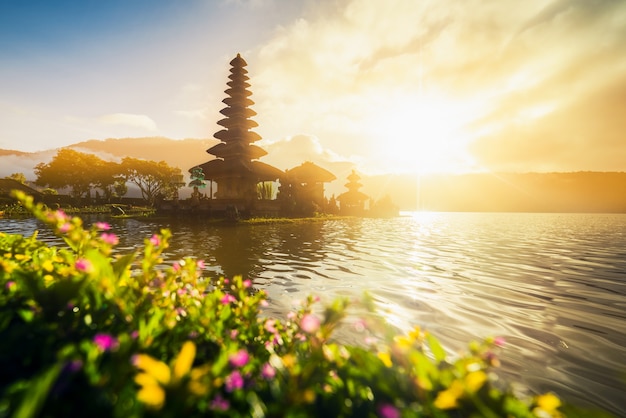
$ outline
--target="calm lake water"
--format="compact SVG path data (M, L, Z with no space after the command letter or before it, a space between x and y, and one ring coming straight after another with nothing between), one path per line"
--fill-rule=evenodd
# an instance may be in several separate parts
M205 260L207 277L241 274L253 280L254 287L267 291L270 297L270 313L281 317L294 307L294 302L314 293L327 302L336 296L361 297L366 290L370 292L388 321L404 331L418 325L431 331L453 352L463 349L470 340L490 336L503 336L506 340L500 372L505 378L519 382L534 391L553 391L563 398L579 404L599 406L625 417L624 399L626 392L626 214L427 213L414 213L392 219L344 219L295 224L253 225L219 225L188 220L158 220L112 219L113 231L122 237L119 248L132 248L163 227L171 228L174 236L165 260L170 263L189 254ZM35 220L0 220L0 230L28 235L40 227ZM355 331L342 334L351 342L362 337ZM51 237L43 229L40 236Z

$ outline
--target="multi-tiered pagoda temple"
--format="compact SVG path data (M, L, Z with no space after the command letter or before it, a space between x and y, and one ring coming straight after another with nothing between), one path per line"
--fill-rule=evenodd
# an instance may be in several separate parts
M363 214L365 202L370 199L368 196L358 190L363 186L359 181L360 177L353 169L351 173L347 178L349 182L344 185L349 190L341 194L336 198L340 203L340 211L345 214L355 215L359 215Z
M258 124L250 118L257 114L249 107L255 103L248 97L253 94L247 89L251 86L247 81L246 61L238 54L230 63L232 67L227 84L229 88L224 92L229 96L222 101L228 106L219 112L226 117L216 122L225 128L215 133L214 137L223 141L207 150L206 152L217 157L200 165L205 179L217 183L217 189L215 199L225 205L231 205L244 210L250 210L254 208L257 197L257 184L267 181L275 181L281 178L284 173L279 169L256 160L268 153L253 143L261 139L260 135L252 131Z

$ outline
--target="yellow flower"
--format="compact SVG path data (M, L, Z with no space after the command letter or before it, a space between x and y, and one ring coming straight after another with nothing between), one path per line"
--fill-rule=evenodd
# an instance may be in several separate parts
M54 269L54 267L50 259L43 261L42 268L47 272L52 272Z
M456 379L449 388L443 391L438 393L437 397L434 402L434 405L438 408L443 410L450 409L458 407L458 398L462 396L463 392L463 385Z
M486 373L482 371L475 371L477 372L472 372L465 376L465 383L466 389L470 392L476 392L480 389L487 379Z
M171 377L171 372L169 367L164 363L144 354L140 354L135 356L134 362L137 368L144 370L146 374L152 377L161 384L166 385L170 383Z
M389 368L392 367L392 363L390 354L387 352L378 352L377 355L378 358L382 361L385 366Z
M174 363L173 368L173 379L176 383L178 381L190 371L196 354L196 347L194 343L190 341L186 341L183 346Z
M150 408L159 409L163 406L165 399L165 391L152 376L143 373L136 376L135 380L141 387L137 394L137 399Z
M541 395L536 398L536 402L539 408L551 414L555 412L557 408L561 406L561 402L558 397L551 393L546 393L548 394Z

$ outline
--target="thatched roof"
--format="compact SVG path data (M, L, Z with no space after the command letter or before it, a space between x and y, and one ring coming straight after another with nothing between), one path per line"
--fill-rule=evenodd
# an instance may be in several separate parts
M226 162L220 159L215 159L199 165L202 169L206 179L213 180L217 180L229 177L233 178L254 177L259 181L272 181L284 177L284 172L270 165L257 161L244 162L244 161Z
M295 182L302 183L331 182L336 179L336 176L327 170L311 162L307 161L298 166L286 171L288 178Z
M0 179L0 196L9 196L12 190L16 189L24 192L32 196L37 197L42 196L40 192L28 186L23 184L16 180L3 178L4 179Z

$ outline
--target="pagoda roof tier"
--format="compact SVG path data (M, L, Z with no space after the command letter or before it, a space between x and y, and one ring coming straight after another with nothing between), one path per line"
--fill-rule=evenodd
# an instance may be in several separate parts
M289 178L299 183L331 182L336 179L335 175L323 168L311 162L306 161L299 166L285 171Z
M252 109L248 108L239 108L227 107L221 110L220 109L220 113L227 117L235 117L239 115L244 116L242 117L249 118L254 116L258 114Z
M267 152L258 146L235 142L229 143L219 143L207 150L208 153L220 158L229 159L235 157L243 157L249 160L256 159L268 154Z
M349 191L343 193L339 195L336 199L340 201L360 201L369 200L369 196L359 191Z
M284 177L284 172L270 165L257 161L242 161L226 162L220 159L214 159L200 165L203 170L206 179L213 180L217 180L225 178L244 178L255 177L258 182L265 181L273 181Z
M240 107L247 107L252 105L255 103L251 99L242 97L228 97L224 99L223 98L222 102L229 106L235 107L239 106Z
M239 96L243 96L247 97L252 95L253 93L245 89L242 89L238 87L240 86L235 86L235 87L227 89L224 92L230 96L233 97Z
M228 81L226 84L230 87L232 88L237 87L241 88L242 87L245 89L251 87L251 84L243 80L238 80L234 81Z
M226 142L241 140L245 140L246 143L250 143L255 142L262 139L260 135L255 132L251 131L244 131L228 130L224 129L215 133L214 137L223 141Z
M239 117L239 115L234 115L220 120L216 123L228 129L233 128L239 128L245 130L259 126L258 123L253 120L242 117Z
M358 189L364 186L362 184L355 181L353 181L346 183L344 186L349 189Z

